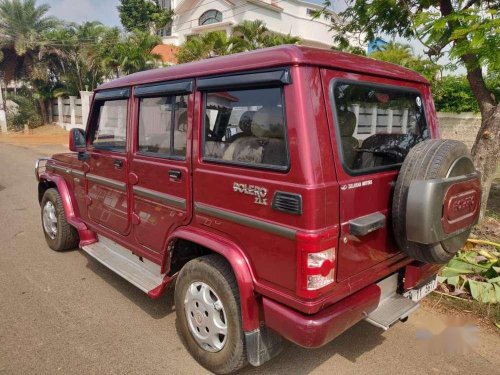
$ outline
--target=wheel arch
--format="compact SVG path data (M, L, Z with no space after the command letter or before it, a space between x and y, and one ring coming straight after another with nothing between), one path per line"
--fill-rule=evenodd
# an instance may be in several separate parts
M247 332L256 330L260 327L259 310L259 304L254 292L254 276L249 261L241 248L233 242L227 239L204 230L196 228L182 227L173 232L169 237L167 243L181 239L200 246L225 258L230 265L237 281L240 297L242 324L243 330ZM163 262L170 262L172 254L167 253Z
M90 231L82 220L77 216L75 209L76 206L75 199L64 178L58 175L49 172L45 172L40 175L38 186L38 195L40 204L46 190L50 188L55 188L61 197L63 205L65 216L68 223L77 229L80 237L80 247L93 243L97 241L94 232Z

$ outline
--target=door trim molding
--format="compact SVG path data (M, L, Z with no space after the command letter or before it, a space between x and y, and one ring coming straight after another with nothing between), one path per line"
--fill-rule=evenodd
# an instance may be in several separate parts
M217 218L227 220L242 225L264 231L281 236L288 239L294 240L296 236L296 230L291 228L257 219L252 218L239 214L219 209L200 203L195 203L195 212L199 214L206 214Z
M87 173L86 178L90 181L112 188L122 191L126 191L126 183L112 179L92 174L88 174Z
M146 188L138 186L133 186L133 191L135 195L145 198L151 199L178 208L186 210L186 199L159 192Z

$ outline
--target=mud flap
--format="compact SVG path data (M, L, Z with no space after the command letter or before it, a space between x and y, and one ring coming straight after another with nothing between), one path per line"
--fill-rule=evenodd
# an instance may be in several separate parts
M263 364L278 355L282 351L283 345L283 340L280 335L268 329L264 326L261 326L260 328L250 332L245 332L245 338L248 362L254 366L259 366Z

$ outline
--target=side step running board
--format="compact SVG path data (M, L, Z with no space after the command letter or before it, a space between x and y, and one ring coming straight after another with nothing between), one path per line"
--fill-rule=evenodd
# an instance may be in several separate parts
M383 280L377 284L381 289L381 297L378 307L365 318L366 321L382 329L387 330L395 323L400 320L405 319L419 307L419 304L397 293L397 273Z
M141 260L138 256L134 255L131 251L113 241L100 235L97 242L81 248L98 261L143 291L148 293L161 285L164 279L165 275L160 273L160 266L146 259Z

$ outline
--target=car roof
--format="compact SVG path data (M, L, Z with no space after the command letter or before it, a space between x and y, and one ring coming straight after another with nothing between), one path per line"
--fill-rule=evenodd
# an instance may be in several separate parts
M421 75L413 71L397 65L357 55L330 50L310 47L291 45L279 46L213 58L157 69L149 70L128 75L100 85L96 90L102 90L163 81L209 76L244 71L296 65L317 66L402 80L428 84L429 82Z

